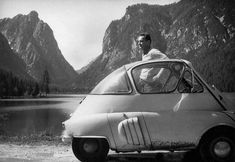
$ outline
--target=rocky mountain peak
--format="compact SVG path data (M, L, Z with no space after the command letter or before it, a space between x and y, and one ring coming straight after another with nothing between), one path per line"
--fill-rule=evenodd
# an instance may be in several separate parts
M54 37L53 32L49 25L39 18L37 11L31 11L28 15L24 15L20 14L16 16L11 19L0 19L0 31L7 39L12 50L25 62L26 66L26 70L29 75L37 81L40 81L44 70L48 71L51 77L52 84L56 84L63 85L68 83L72 81L77 74L70 64L66 61L61 52Z
M28 16L33 19L38 19L38 15L37 11L34 10L32 11L28 14Z
M31 11L27 16L28 21L33 23L37 23L39 20L38 13L35 11Z

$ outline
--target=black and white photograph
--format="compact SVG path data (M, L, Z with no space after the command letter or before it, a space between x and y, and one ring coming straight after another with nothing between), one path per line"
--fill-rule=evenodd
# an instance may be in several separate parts
M0 162L235 162L235 0L230 0L0 0Z

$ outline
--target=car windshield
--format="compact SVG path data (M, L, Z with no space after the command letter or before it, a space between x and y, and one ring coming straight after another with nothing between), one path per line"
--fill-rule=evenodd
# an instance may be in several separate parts
M121 67L110 74L105 78L92 90L90 94L126 94L131 92L131 90L129 82L127 76L126 71L124 67Z
M167 93L171 92L175 90L181 75L183 71L183 64L181 63L163 62L165 63L150 63L142 65L137 67L132 70L132 74L137 90L141 93Z

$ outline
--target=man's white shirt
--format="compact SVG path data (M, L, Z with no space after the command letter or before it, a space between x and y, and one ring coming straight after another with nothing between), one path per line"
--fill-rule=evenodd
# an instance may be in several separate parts
M141 79L148 82L153 82L155 77L156 77L158 78L161 73L162 69L161 70L157 72L158 73L157 76L156 75L156 71L151 68L146 68L141 70L140 79ZM149 60L162 59L168 59L168 57L160 51L156 49L151 49L146 55L142 55L142 60L145 61Z

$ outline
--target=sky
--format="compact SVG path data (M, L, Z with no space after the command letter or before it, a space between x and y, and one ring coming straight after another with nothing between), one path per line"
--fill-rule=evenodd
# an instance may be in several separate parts
M66 60L72 65L75 70L77 70L86 65L92 60L102 53L102 44L103 38L105 31L109 25L113 20L121 19L124 15L127 7L134 4L140 3L155 4L164 5L180 1L178 0L0 0L0 19L8 17L8 18L12 18L18 14L22 14L26 15L30 13L30 11L34 10L38 12L39 18L49 25L53 31L55 38L62 53Z

